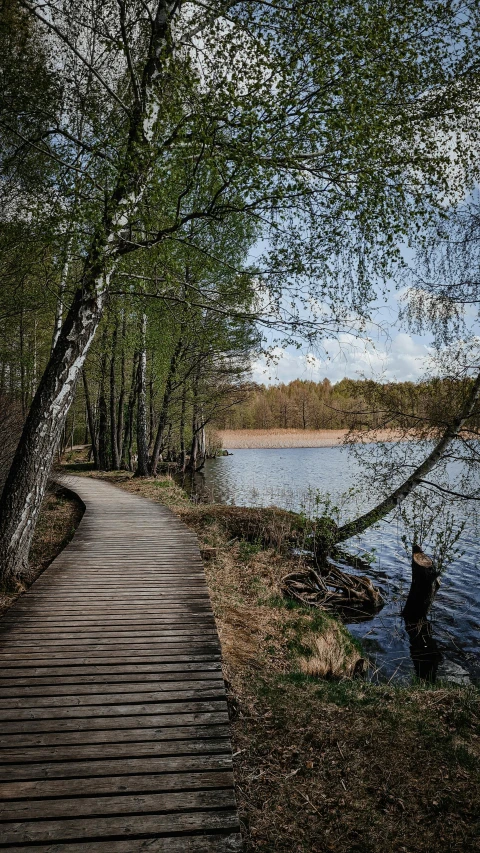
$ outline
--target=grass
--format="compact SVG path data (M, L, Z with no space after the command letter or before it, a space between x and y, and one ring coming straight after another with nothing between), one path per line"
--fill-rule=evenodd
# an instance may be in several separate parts
M134 479L124 474L108 474L105 478L128 490L167 504L198 536L201 547L214 550L204 565L222 646L232 725L235 783L247 853L444 853L480 851L479 696L478 689L445 685L424 686L412 680L411 686L373 685L360 678L345 677L364 653L341 623L322 611L312 611L283 598L280 578L299 564L288 548L291 537L285 512L191 505L180 488L170 478Z

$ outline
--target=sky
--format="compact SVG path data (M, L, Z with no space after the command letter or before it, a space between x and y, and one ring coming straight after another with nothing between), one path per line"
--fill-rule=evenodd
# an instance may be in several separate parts
M268 363L264 357L257 359L252 366L252 380L260 384L287 383L297 378L319 381L326 377L334 384L346 377L354 379L368 378L380 381L414 381L423 375L429 359L429 341L403 331L398 331L389 338L381 339L372 343L342 335L338 338L324 341L325 353L312 353L307 350L299 351L291 347L285 348L276 347L274 352L275 360Z
M266 345L273 347L273 358L259 357L252 364L252 380L259 384L269 385L279 383L288 383L296 379L319 381L327 378L334 384L344 378L359 379L365 378L380 381L415 381L423 376L430 360L432 336L412 334L398 323L398 316L405 290L398 289L394 282L390 282L386 296L379 294L376 303L371 307L374 320L363 335L358 337L344 332L335 337L324 339L315 351L304 348L274 346L274 335L266 334ZM402 254L408 263L413 262L413 252L406 246L401 246Z

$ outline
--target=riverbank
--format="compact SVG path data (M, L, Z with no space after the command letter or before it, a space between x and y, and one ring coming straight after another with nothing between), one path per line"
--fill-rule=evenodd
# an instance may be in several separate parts
M134 478L124 472L99 475L121 487L168 505L198 536L221 642L232 727L235 780L246 853L380 853L447 853L478 850L478 815L480 811L480 696L476 688L447 685L399 687L372 684L351 676L363 652L340 622L321 612L295 606L282 596L281 579L294 565L283 547L282 528L268 531L272 512L245 508L243 529L225 506L192 505L183 491L169 477ZM275 540L275 548L259 544Z
M269 449L329 447L342 445L345 441L349 431L345 429L329 430L277 429L259 430L255 429L247 429L243 430L217 430L222 443L222 447L226 450L241 449ZM377 430L369 440L392 442L407 438L404 432L397 430Z

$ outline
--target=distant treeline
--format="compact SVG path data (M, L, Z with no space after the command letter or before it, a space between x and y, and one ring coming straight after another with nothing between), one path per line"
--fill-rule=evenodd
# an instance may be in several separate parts
M219 429L308 429L375 428L419 428L440 425L451 411L459 404L470 384L470 380L461 381L433 379L427 382L378 383L370 380L357 380L345 379L333 385L328 379L317 382L297 379L292 382L268 387L261 385L254 386L244 401L229 410L215 421ZM473 418L471 426L475 425L478 418Z

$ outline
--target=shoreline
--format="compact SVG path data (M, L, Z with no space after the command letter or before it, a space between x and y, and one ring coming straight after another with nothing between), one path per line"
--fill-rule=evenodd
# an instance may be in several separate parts
M345 429L304 430L300 429L241 429L237 430L217 430L224 450L245 449L275 449L298 448L316 448L340 446L344 443L349 431ZM363 433L371 441L382 441L393 442L409 438L403 431L391 429L393 430L380 430L370 433ZM415 439L412 434L411 440Z

